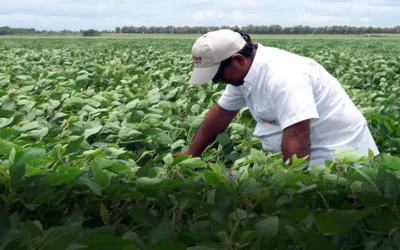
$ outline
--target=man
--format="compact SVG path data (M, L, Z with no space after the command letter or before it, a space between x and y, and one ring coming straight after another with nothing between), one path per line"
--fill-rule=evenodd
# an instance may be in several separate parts
M210 82L227 84L226 88L217 103L211 108L189 148L177 154L189 154L195 157L199 157L209 144L214 141L219 132L224 131L241 108L248 107L253 117L257 122L254 135L260 139L265 151L275 152L282 152L284 162L295 154L299 157L309 156L309 169L314 164L324 164L325 160L334 158L334 153L337 149L348 146L355 147L360 153L367 155L370 148L376 156L379 152L362 114L355 106L338 81L319 64L314 60L279 49L264 46L258 43L252 43L249 35L226 29L207 33L196 40L192 48L194 67L190 82L194 84L204 84Z

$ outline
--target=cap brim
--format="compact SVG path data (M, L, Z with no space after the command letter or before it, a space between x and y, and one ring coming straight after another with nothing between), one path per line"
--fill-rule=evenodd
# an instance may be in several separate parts
M189 81L192 84L204 84L210 82L214 77L218 71L220 64L221 63L219 63L212 66L204 68L196 67L195 67L193 72Z

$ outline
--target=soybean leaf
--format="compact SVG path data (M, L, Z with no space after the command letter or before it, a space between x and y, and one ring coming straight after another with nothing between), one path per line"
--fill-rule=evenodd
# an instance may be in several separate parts
M85 184L92 190L92 192L99 196L103 195L102 194L101 191L101 187L95 182L85 177L83 178L82 179L82 180L84 183Z
M10 232L10 223L8 214L4 208L5 207L0 206L0 242L1 243L5 240ZM1 247L1 245L0 243L0 247Z
M93 128L86 129L84 132L84 138L86 139L91 136L98 133L102 128L104 126L100 125L96 125L98 126L94 126Z
M303 236L302 232L298 229L291 226L286 226L286 229L288 234L293 240L294 241L299 244L303 244L304 243Z
M170 243L174 241L178 235L178 234L172 226L171 222L166 218L164 216L159 223L149 232L149 239L151 244L160 243Z
M305 242L306 242L305 246L305 250L322 250L320 249L329 250L335 250L337 249L335 245L323 236L310 232L306 234L305 235Z
M351 147L345 147L335 151L334 155L335 159L335 161L345 163L355 163L359 162L367 160L366 159L366 157L362 154L356 151L355 148Z
M205 164L206 163L199 158L190 158L185 160L184 159L181 163L180 161L180 165L189 167L190 168L200 168L204 166Z
M224 245L226 244L210 243L205 243L201 242L196 246L187 248L187 250L228 250L228 246Z
M164 179L160 178L155 178L141 177L137 179L136 184L138 191L155 190L160 190L163 186Z
M76 240L81 230L81 229L77 228L61 227L53 227L44 233L44 234L42 242L43 242L41 249L45 250L62 249L66 249L70 244Z
M82 136L79 137L75 139L70 140L67 146L66 150L66 154L69 154L77 151L78 147L81 145L85 138Z
M185 250L187 249L185 244L176 242L178 243L171 243L157 244L153 244L149 245L147 249L150 250L168 250L172 249L177 250Z
M264 153L258 150L252 148L251 151L251 155L253 159L254 159L257 164L261 165L266 163L266 157Z
M277 216L272 216L264 219L255 224L255 229L263 233L263 236L270 237L272 237L278 235L279 224L279 220Z
M29 220L28 221L19 223L19 227L23 233L24 232L27 235L32 239L39 236L43 235L42 228L33 222ZM40 223L38 222L36 221L36 223Z
M13 123L14 119L14 117L10 117L12 118L0 118L0 128L2 128L6 127L11 124Z
M102 170L100 166L93 164L92 167L94 177L96 181L100 186L104 187L108 184L109 180L107 174Z
M133 240L129 239L124 239L110 235L98 234L88 234L80 238L78 242L83 245L87 246L87 247L83 249L94 250L98 250L119 249L130 249L135 250L137 249Z
M9 141L8 141L1 139L0 140L0 155L9 156L10 153L13 148L16 148L18 151L19 146Z
M223 146L228 145L230 142L230 138L227 132L225 131L223 132L222 132L218 134L216 139L218 143L222 145Z
M400 193L400 182L395 175L388 172L387 171L389 170L383 169L382 168L378 170L377 181L376 179L376 184L379 189L384 196L391 199L396 200Z
M174 159L173 158L171 154L170 153L165 156L163 158L164 163L168 166L170 166L173 162Z
M393 156L388 154L383 154L379 157L381 158L380 163L380 167L385 168L396 170L400 170L400 158L398 157Z
M218 187L215 192L215 197L214 204L222 210L222 211L226 212L228 211L226 209L232 206L233 202L232 197L230 196L228 191L226 187L223 183L220 183ZM229 211L233 210L233 206L232 208L228 210Z
M226 230L228 226L228 214L224 212L221 208L215 207L213 207L209 213L210 221L218 230Z
M283 187L287 185L293 185L297 182L307 180L309 177L305 175L287 172L282 172L284 173L278 172L274 174L271 179L271 186L279 188L279 187Z
M162 132L160 132L153 136L154 141L155 141L163 145L168 145L173 143L173 141L170 136L169 137L166 133Z
M352 210L348 210L336 211L329 213L329 212L318 214L316 217L316 223L320 229L324 233L338 233L345 232L355 226L358 221L366 217L375 210L373 209L370 209L362 211Z

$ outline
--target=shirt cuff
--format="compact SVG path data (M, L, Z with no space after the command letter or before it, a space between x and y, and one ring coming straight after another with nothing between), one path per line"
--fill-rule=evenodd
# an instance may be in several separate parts
M235 104L231 103L229 104L225 102L221 99L219 99L218 102L219 106L220 106L225 109L231 111L237 111L245 107L245 105Z

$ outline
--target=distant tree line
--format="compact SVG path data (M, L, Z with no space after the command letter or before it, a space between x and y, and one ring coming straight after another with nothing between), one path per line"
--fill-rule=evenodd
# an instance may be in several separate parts
M33 34L37 32L34 28L11 28L7 26L3 26L5 27L0 27L0 35L5 35L22 34Z
M5 27L0 27L0 35L23 35L27 34L28 35L39 34L60 35L77 35L81 34L84 36L96 36L101 34L102 33L115 33L115 31L113 30L99 30L91 29L87 30L73 31L65 29L59 31L47 30L37 30L33 28L11 28L7 26L3 26Z
M370 27L372 26L365 27L343 26L335 26L313 27L300 25L289 27L283 27L279 25L269 25L271 26L263 25L260 26L256 25L240 26L182 26L178 27L174 26L131 26L115 27L115 33L154 33L187 34L202 34L211 31L221 29L239 29L243 32L251 34L375 34L400 34L400 26L381 28L383 27Z
M289 27L283 27L279 25L261 25L234 26L171 26L129 26L117 27L113 30L99 30L91 29L87 30L73 31L65 29L60 31L46 30L37 30L33 28L11 28L7 26L0 27L0 35L13 35L36 34L65 35L73 35L80 34L84 36L97 36L103 33L134 33L157 34L202 34L210 31L222 29L239 29L243 32L251 34L331 34L357 34L361 35L368 34L400 34L400 25L393 27L374 27L370 26L366 27L344 26L335 26L313 27L300 25Z

